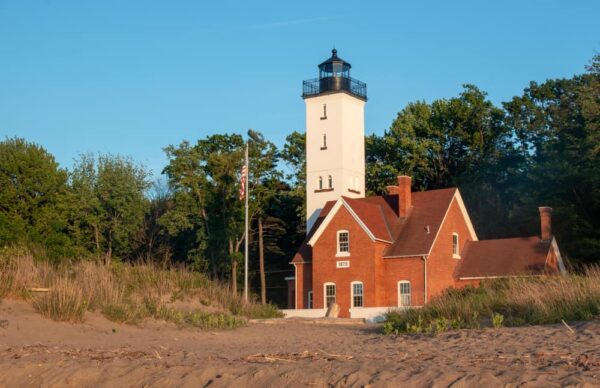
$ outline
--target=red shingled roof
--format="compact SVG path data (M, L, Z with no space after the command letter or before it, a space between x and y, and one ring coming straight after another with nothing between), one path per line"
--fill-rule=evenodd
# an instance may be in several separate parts
M442 222L456 192L457 188L451 188L447 189L433 190L422 192L412 192L412 208L407 218L403 219L399 219L399 223L394 235L394 244L389 247L384 253L384 257L398 257L419 256L429 254L437 233L441 226ZM429 233L426 232L429 226Z
M398 218L398 194L354 199L343 196L343 199L376 239L391 243L384 254L384 257L398 257L417 256L428 254L447 211L457 191L457 188L412 192L412 207L407 218ZM324 207L315 223L291 263L312 262L312 248L307 244L332 209L336 201L328 201ZM426 232L429 226L429 233Z
M468 241L463 249L461 262L457 269L457 278L466 278L498 277L528 274L541 274L545 268L546 259L551 248L551 242L542 242L538 236L524 238L514 238L490 240Z

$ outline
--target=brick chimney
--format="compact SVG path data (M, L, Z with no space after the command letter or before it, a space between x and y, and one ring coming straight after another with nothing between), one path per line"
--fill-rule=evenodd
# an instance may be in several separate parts
M398 194L398 186L386 186L386 191L388 195L393 195Z
M551 220L552 208L545 206L539 207L541 226L541 241L548 241L552 240L553 235L552 234Z
M411 176L398 176L398 183L399 205L399 217L407 217L410 209L412 205L411 192Z

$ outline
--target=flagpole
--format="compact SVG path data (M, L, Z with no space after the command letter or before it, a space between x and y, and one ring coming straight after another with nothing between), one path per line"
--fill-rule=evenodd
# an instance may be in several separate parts
M248 142L246 142L245 156L246 172L245 170L246 177L245 175L246 184L245 191L246 189L245 198L245 261L244 284L244 300L248 303L248 258L249 246L248 242L249 238L248 223L248 213L249 205L248 207L249 187L249 165L248 146Z

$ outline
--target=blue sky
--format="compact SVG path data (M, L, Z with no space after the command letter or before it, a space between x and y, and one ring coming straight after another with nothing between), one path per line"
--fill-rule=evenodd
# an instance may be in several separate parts
M0 138L18 136L45 146L65 168L82 152L118 153L130 156L159 174L166 161L162 147L223 132L245 133L249 127L262 132L279 146L292 130L304 131L304 104L301 98L301 81L317 76L317 64L328 57L334 45L341 57L353 64L352 76L367 83L369 100L366 106L366 133L382 133L407 102L457 96L463 83L472 83L485 90L496 104L522 92L531 79L539 81L581 73L593 55L600 52L600 2L596 1L422 1L341 1L260 1L126 1L0 0Z

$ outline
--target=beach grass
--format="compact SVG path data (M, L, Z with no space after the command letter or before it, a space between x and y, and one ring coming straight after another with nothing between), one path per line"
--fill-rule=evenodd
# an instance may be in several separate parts
M577 321L594 319L600 315L600 267L590 267L581 274L553 275L534 277L519 277L484 281L477 287L467 287L459 289L448 289L442 294L434 298L422 308L403 311L393 310L387 313L383 331L388 334L409 333L433 333L452 329L513 326L560 323L562 321Z
M134 264L116 263L108 267L102 264L84 260L74 261L57 266L53 266L44 261L36 261L30 253L13 250L0 252L0 298L9 297L23 299L31 302L35 309L43 315L57 321L82 322L86 311L98 311L110 320L122 323L137 324L147 318L164 320L178 325L206 329L229 329L247 325L248 319L282 317L276 306L270 304L262 305L254 298L246 303L241 295L233 293L227 285L210 279L206 276L183 267L161 268L151 264Z

